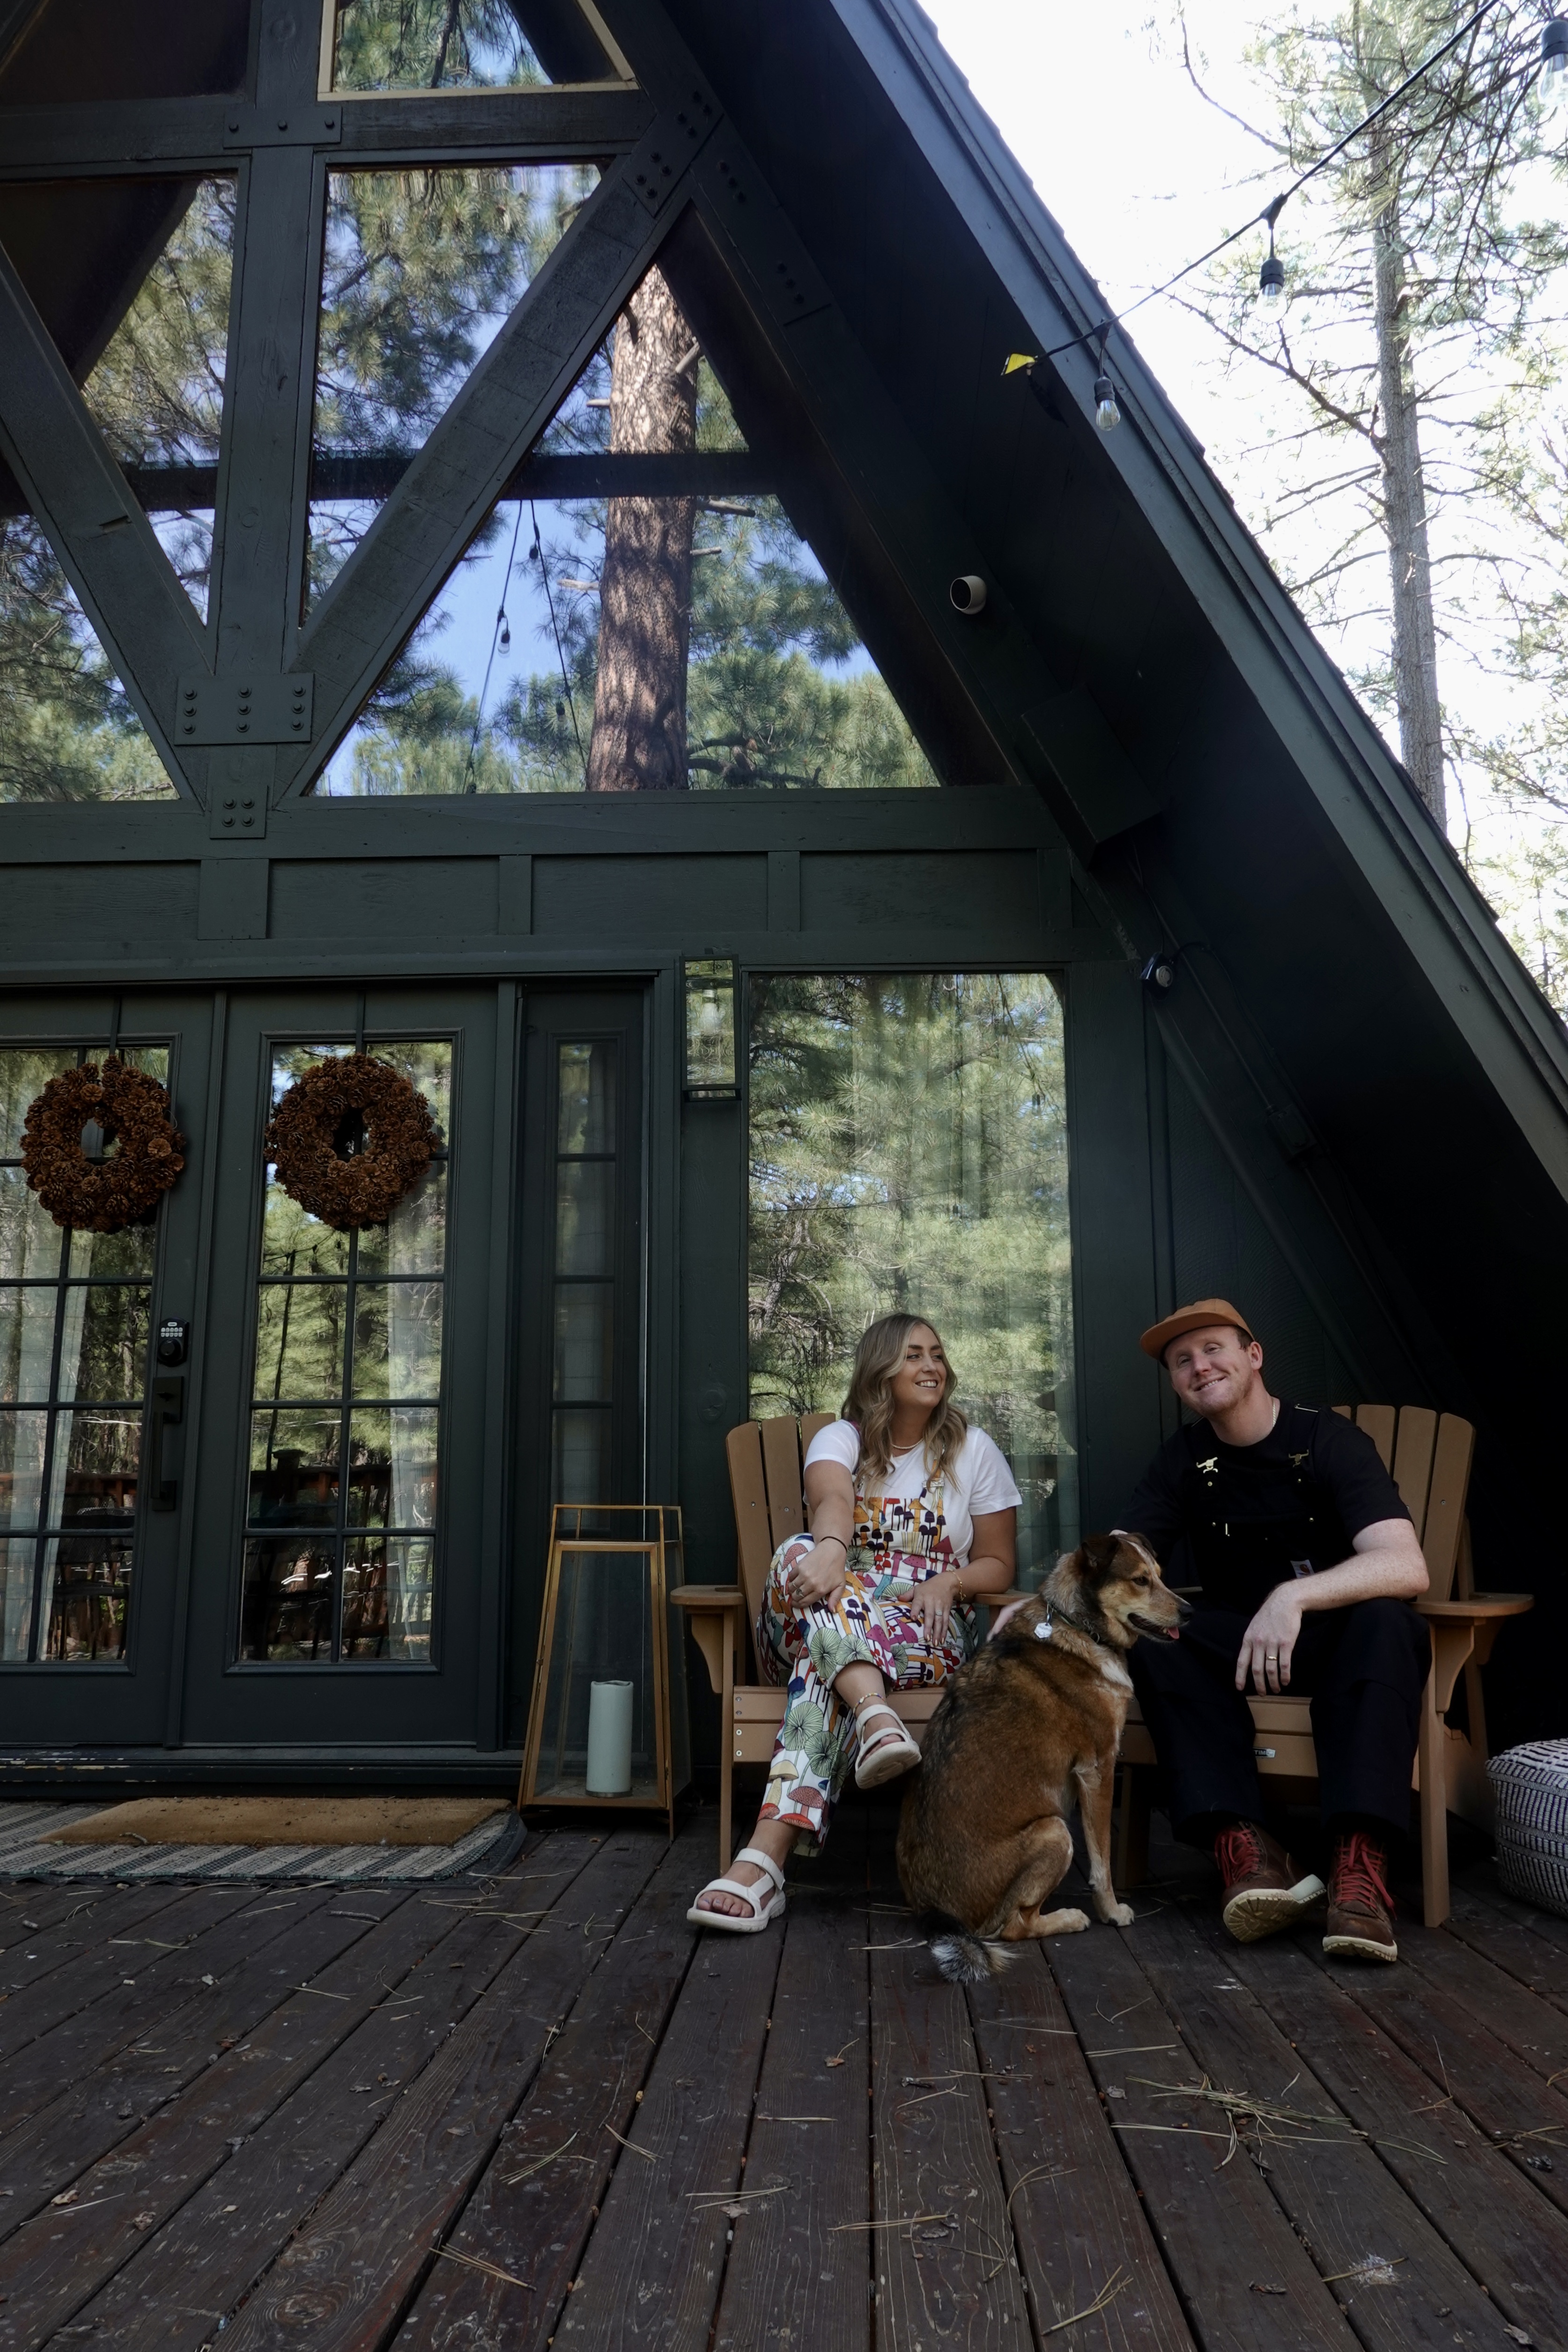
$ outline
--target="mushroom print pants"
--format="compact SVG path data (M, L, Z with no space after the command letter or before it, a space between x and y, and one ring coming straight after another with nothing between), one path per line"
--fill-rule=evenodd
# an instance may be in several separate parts
M939 1488L922 1495L917 1507L901 1497L856 1499L856 1541L845 1585L833 1605L798 1606L788 1600L784 1583L802 1540L795 1538L775 1551L756 1629L758 1655L765 1678L787 1686L785 1713L772 1759L760 1821L780 1820L798 1829L797 1853L819 1851L857 1749L854 1715L832 1686L846 1666L861 1662L876 1667L888 1687L909 1689L938 1685L953 1675L979 1645L976 1613L965 1604L952 1610L940 1647L930 1644L923 1623L910 1605L919 1583L958 1566L945 1536ZM912 1534L921 1549L904 1549Z

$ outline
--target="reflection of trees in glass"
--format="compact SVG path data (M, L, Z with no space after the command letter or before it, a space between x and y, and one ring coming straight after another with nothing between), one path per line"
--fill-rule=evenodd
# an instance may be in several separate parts
M334 84L340 89L374 90L539 86L547 79L523 35L509 0L342 0L338 7Z
M166 798L174 790L44 534L28 516L0 524L0 802ZM85 383L83 395L116 457L124 465L212 464L218 455L232 255L234 182L214 178L194 184L190 205L146 277ZM159 511L157 528L165 551L199 610L205 611L212 538L211 515L192 509Z
M1072 1533L1070 1251L1062 1023L1059 999L1046 975L946 974L773 976L753 980L750 1042L750 1294L752 1411L759 1415L839 1409L858 1335L879 1312L927 1311L939 1325L960 1376L960 1402L1007 1453L1025 1496L1022 1554L1037 1564Z

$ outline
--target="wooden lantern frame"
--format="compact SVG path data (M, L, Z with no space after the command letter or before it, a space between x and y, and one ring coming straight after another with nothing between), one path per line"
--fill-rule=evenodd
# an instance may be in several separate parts
M675 1830L669 1650L668 1554L685 1558L681 1507L658 1504L555 1504L552 1510L540 1634L517 1806L520 1814L532 1803L665 1812L672 1839ZM655 1780L657 1796L537 1795L539 1762L556 1624L563 1558L566 1554L642 1555L647 1561L651 1617ZM582 1535L583 1522L623 1521L635 1516L644 1524L642 1535Z

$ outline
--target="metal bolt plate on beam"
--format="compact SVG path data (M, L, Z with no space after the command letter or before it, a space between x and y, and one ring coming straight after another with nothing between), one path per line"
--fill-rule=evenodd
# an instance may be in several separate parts
M717 100L696 83L681 103L665 111L626 160L626 173L634 194L656 216L685 170L721 120Z
M225 119L224 147L228 150L274 146L331 146L342 144L342 115L341 105L311 106L268 110L247 104L231 106Z
M173 735L176 746L243 746L260 743L303 743L310 740L313 711L313 673L300 673L280 677L237 675L216 679L203 673L180 676Z

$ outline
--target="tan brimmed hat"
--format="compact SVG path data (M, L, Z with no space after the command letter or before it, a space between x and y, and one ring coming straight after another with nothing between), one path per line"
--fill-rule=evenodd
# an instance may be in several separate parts
M1173 1339L1189 1331L1213 1325L1231 1325L1251 1337L1247 1319L1226 1299L1210 1297L1182 1307L1143 1332L1139 1344L1146 1354L1163 1364L1165 1349Z

